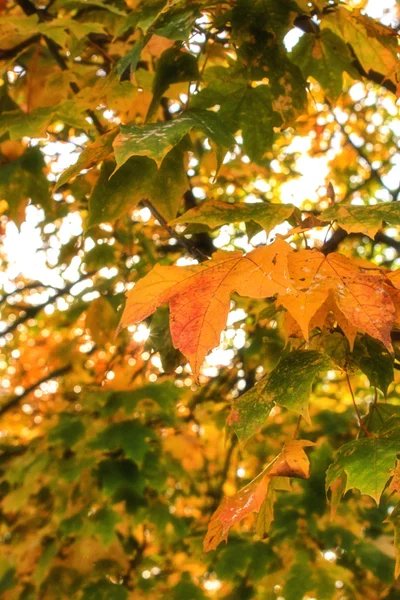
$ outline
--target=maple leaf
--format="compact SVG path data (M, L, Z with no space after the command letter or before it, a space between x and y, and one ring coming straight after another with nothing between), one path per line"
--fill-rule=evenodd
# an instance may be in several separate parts
M333 220L337 221L339 225L349 233L356 233L361 232L373 238L381 227L383 221L393 225L400 225L400 206L396 201L367 206L362 206L338 204L326 210L320 215L320 219L325 222Z
M328 299L331 291L330 309L334 312L339 323L343 316L346 322L342 321L344 330L349 339L350 343L354 343L354 330L360 330L381 341L391 351L390 332L395 320L396 310L392 299L388 281L380 270L366 263L352 259L338 253L333 253L326 256L316 249L300 251L289 256L288 261L292 284L290 293L279 298L279 303L285 307L299 324L305 338L308 339L309 324L312 318Z
M228 223L247 222L252 220L259 224L268 233L277 225L291 216L294 210L294 206L290 204L264 203L265 202L249 203L237 203L233 204L214 200L203 204L188 211L181 216L170 223L171 226L180 223L198 223L205 224L212 228Z
M400 418L396 416L391 418L378 430L377 435L351 441L342 446L339 450L335 460L330 466L327 472L326 483L327 490L333 487L338 490L333 501L337 504L343 494L355 487L362 494L369 495L379 504L382 493L389 479L396 462L396 457L400 451L398 432ZM341 479L338 485L337 479Z
M258 513L267 497L272 477L294 477L304 479L309 478L309 459L302 448L314 445L311 441L303 440L286 442L280 454L254 479L254 480L232 496L224 498L221 504L212 516L209 523L207 533L203 545L204 552L216 549L222 541L227 541L229 531L233 525L242 520L252 512Z
M125 327L143 320L157 309L163 303L170 302L170 321L172 340L175 348L179 349L188 359L194 373L198 375L202 363L208 352L219 344L221 332L225 326L230 306L230 296L233 291L247 297L264 298L279 294L286 294L290 287L287 257L292 250L290 246L280 239L270 245L258 248L246 255L239 252L217 251L208 262L182 267L172 266L164 267L157 265L128 292L126 305L121 320L120 327Z
M228 419L228 423L234 430L240 440L247 439L257 432L264 423L273 407L278 405L296 412L310 422L308 407L308 403L311 392L312 385L316 376L319 372L330 368L332 364L328 356L312 350L296 350L283 357L275 368L254 386L235 401Z

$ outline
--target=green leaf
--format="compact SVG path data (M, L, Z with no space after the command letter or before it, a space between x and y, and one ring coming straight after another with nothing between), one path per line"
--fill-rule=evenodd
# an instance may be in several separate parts
M252 87L249 81L243 74L234 76L230 68L214 67L207 70L205 77L209 85L192 98L192 107L206 107L219 106L218 114L222 121L227 124L233 133L241 129L243 138L243 150L251 159L259 160L267 150L271 148L275 136L273 128L281 125L282 120L279 114L273 110L271 91L268 85L259 85Z
M368 336L364 336L356 341L353 353L353 357L360 369L368 378L371 386L374 386L381 390L386 397L389 385L394 381L394 359L380 342Z
M227 133L223 124L215 113L202 110L189 110L173 120L140 126L121 126L121 132L114 141L115 156L118 170L131 156L147 156L156 162L159 167L168 152L181 141L183 137L193 129L200 130L216 144L217 150L218 164L222 161L223 155L235 142L231 135Z
M279 490L288 491L292 491L290 480L288 477L273 477L269 483L267 496L261 506L256 518L255 529L257 534L262 538L269 532L272 523L274 519L274 505L277 498L276 492Z
M382 493L390 476L390 471L395 467L396 457L400 452L399 438L400 434L400 417L393 417L378 431L378 437L373 436L351 441L340 448L334 462L330 466L327 472L326 483L327 491L340 477L345 477L346 481L343 493L354 488L358 489L360 493L371 496L378 505Z
M144 477L140 473L137 466L133 461L126 459L119 460L115 459L108 459L100 462L98 466L98 475L103 489L106 494L113 496L122 490L128 490L136 494L141 494L145 485Z
M37 583L41 583L45 577L51 563L57 554L59 546L55 540L46 540L44 548L42 554L36 567L35 573L34 577Z
M375 402L370 405L368 414L361 418L369 432L376 433L393 417L400 417L400 405L394 405L387 402ZM364 435L362 432L360 435Z
M234 403L228 421L240 440L245 440L257 432L264 423L275 404L296 412L309 421L308 404L313 382L318 373L331 367L330 359L325 355L312 350L306 351L297 350L290 353L283 357L275 368L250 390L241 396Z
M283 591L285 600L298 600L304 597L306 593L314 588L314 571L311 564L309 555L302 551L298 552L296 562L291 567L287 575Z
M328 98L334 101L339 97L342 92L343 78L343 70L354 75L354 68L352 64L353 58L348 47L341 38L336 35L329 29L324 29L317 35L310 33L303 35L293 50L291 56L292 61L300 67L305 77L311 76L318 81L327 94Z
M83 533L89 535L98 536L105 546L109 546L112 542L116 540L115 530L115 526L121 521L121 517L109 507L103 507L93 512L90 512L89 517L85 524Z
M117 134L117 129L114 129L98 137L94 142L88 144L80 154L76 163L64 171L57 182L54 190L56 190L76 176L82 171L98 165L103 161L107 159L112 155L113 151L112 143Z
M17 581L15 577L16 570L12 563L4 558L0 558L0 593L3 593L10 589L11 589L17 585Z
M153 431L146 427L136 420L128 420L118 423L114 423L98 434L96 438L89 443L91 448L105 450L113 450L120 449L124 451L125 455L133 460L138 464L142 464L145 455L150 449L148 439L155 439L155 435Z
M192 28L195 21L201 14L198 7L194 6L190 7L181 7L172 5L171 9L162 13L155 23L154 30L156 34L172 40L181 41L189 40L188 39L192 31Z
M396 35L392 33L388 36L389 28L385 28L380 23L356 10L349 10L347 6L338 6L333 10L326 13L321 21L321 28L330 28L347 43L351 45L353 51L364 69L367 73L371 70L379 73L396 83L396 70L398 66L398 46Z
M244 95L239 115L238 116L243 136L243 151L253 160L257 160L261 159L266 150L270 149L274 140L274 133L273 128L282 125L282 120L278 113L273 110L271 95L270 89L265 85L260 85L254 88L249 86Z
M0 164L0 200L6 200L8 204L10 217L19 225L24 219L26 206L29 200L34 204L41 206L47 213L51 212L51 202L49 190L49 182L44 174L45 162L43 156L38 147L28 148L22 155L11 162Z
M153 82L153 93L158 103L161 97L171 84L196 80L199 78L198 63L196 57L180 48L174 46L164 51L158 60L156 73Z
M131 74L135 73L138 64L140 60L141 53L147 42L147 38L143 37L137 41L129 52L119 60L116 66L116 70L119 77L122 75L129 66Z
M101 223L114 221L118 218L129 213L141 200L148 199L167 221L175 216L188 185L183 160L183 141L166 155L159 169L153 161L145 157L132 157L110 177L115 169L115 163L111 162L104 163L98 180L94 188L89 201L89 213L88 228Z
M212 229L228 223L232 223L254 221L260 225L268 233L276 226L280 224L291 216L294 210L293 204L277 204L260 202L248 204L242 203L238 203L232 204L213 200L204 202L199 206L188 211L170 223L172 225L180 223L200 223L208 225Z
M173 600L191 600L206 600L206 597L204 593L201 588L196 585L191 581L189 573L184 572L178 584L173 587L170 591L170 599Z
M335 220L344 229L349 233L362 233L374 239L376 234L381 227L383 222L393 225L400 225L400 206L399 202L389 202L387 203L382 203L366 206L361 206L338 204L322 212L320 219L325 222Z
M274 36L283 38L291 26L291 21L300 10L294 1L290 0L283 2L280 0L239 0L235 3L232 15L233 35L243 35L248 28L252 32L268 31Z
M60 413L57 425L50 430L48 434L49 443L60 442L69 447L73 447L85 434L85 427L80 417L72 415L68 413Z

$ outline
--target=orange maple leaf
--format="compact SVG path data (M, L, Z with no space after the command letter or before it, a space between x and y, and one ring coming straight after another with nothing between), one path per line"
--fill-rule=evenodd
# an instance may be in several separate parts
M307 446L314 446L313 442L305 440L293 440L285 444L280 454L250 483L232 496L224 498L221 504L211 517L203 546L205 552L215 549L223 541L227 541L229 531L234 524L242 520L252 512L258 513L268 494L270 484L272 477L293 477L305 479L309 478L309 460L303 449Z
M287 258L292 249L285 241L279 240L270 245L258 248L246 255L239 252L217 251L208 262L183 267L171 266L165 267L157 265L128 292L126 305L121 319L120 328L139 322L151 314L163 303L170 302L170 324L173 344L187 357L194 373L198 375L202 363L208 352L219 344L221 332L225 327L230 305L230 296L233 292L253 298L264 298L288 293L290 284L287 262Z
M291 277L291 292L279 298L279 303L284 306L298 323L305 338L308 339L310 321L326 302L326 307L334 316L352 345L357 331L362 331L383 342L388 349L392 350L390 335L395 319L396 311L392 298L389 281L378 267L365 266L364 261L358 261L337 253L333 253L326 256L317 250L305 250L291 254L288 258Z

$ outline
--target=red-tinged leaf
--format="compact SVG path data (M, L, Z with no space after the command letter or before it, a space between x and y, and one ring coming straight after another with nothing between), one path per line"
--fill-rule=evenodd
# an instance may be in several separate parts
M227 541L229 531L233 525L242 520L252 512L258 513L268 494L271 478L276 477L294 477L304 479L309 478L309 460L303 448L309 446L313 446L312 442L305 440L294 440L285 444L281 452L254 480L231 497L225 497L221 504L212 516L209 524L207 533L203 544L203 548L205 552L216 549L222 541Z
M338 322L343 323L343 328L351 343L353 343L356 330L362 331L383 342L388 349L392 350L390 335L395 319L395 309L385 277L379 269L370 266L366 267L364 261L357 261L335 252L326 256L317 250L305 250L288 256L293 292L280 298L279 302L288 310L301 327L304 337L308 339L309 326L312 318L327 300L330 293L333 303L333 310Z
M241 295L256 298L263 298L288 292L290 283L286 257L292 251L290 246L280 239L273 244L259 248L246 255L236 252L228 252L220 251L214 254L212 259L204 263L183 267L163 267L157 266L147 275L128 293L126 306L119 326L125 327L142 320L151 314L163 303L169 302L171 317L170 323L173 344L188 358L194 373L198 374L203 361L208 352L219 344L221 332L225 326L229 310L231 293L236 292Z

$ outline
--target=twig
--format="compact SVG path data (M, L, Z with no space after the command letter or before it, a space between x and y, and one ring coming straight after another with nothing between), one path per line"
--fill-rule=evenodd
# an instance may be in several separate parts
M149 209L154 217L160 224L169 234L173 238L191 254L195 258L201 262L203 262L209 258L209 257L202 252L194 245L184 237L180 236L172 227L170 227L165 219L153 205L147 200L142 200L142 204Z
M17 404L25 397L42 384L51 379L58 377L67 373L72 370L72 364L68 364L61 367L55 369L28 387L19 395L15 394L4 404L0 408L0 416L2 415L15 405Z
M363 430L368 437L373 437L366 427L363 422L359 411L356 403L349 376L347 370L346 373L346 377L349 389L351 395L354 408L356 412L359 424L359 425Z
M95 269L94 271L84 274L77 280L69 283L46 301L40 304L26 307L24 314L10 324L5 330L0 333L0 338L5 336L8 334L13 332L18 326L22 324L27 320L33 318L44 308L48 305L51 304L60 297L69 292L73 286L82 281L89 278L97 272Z

